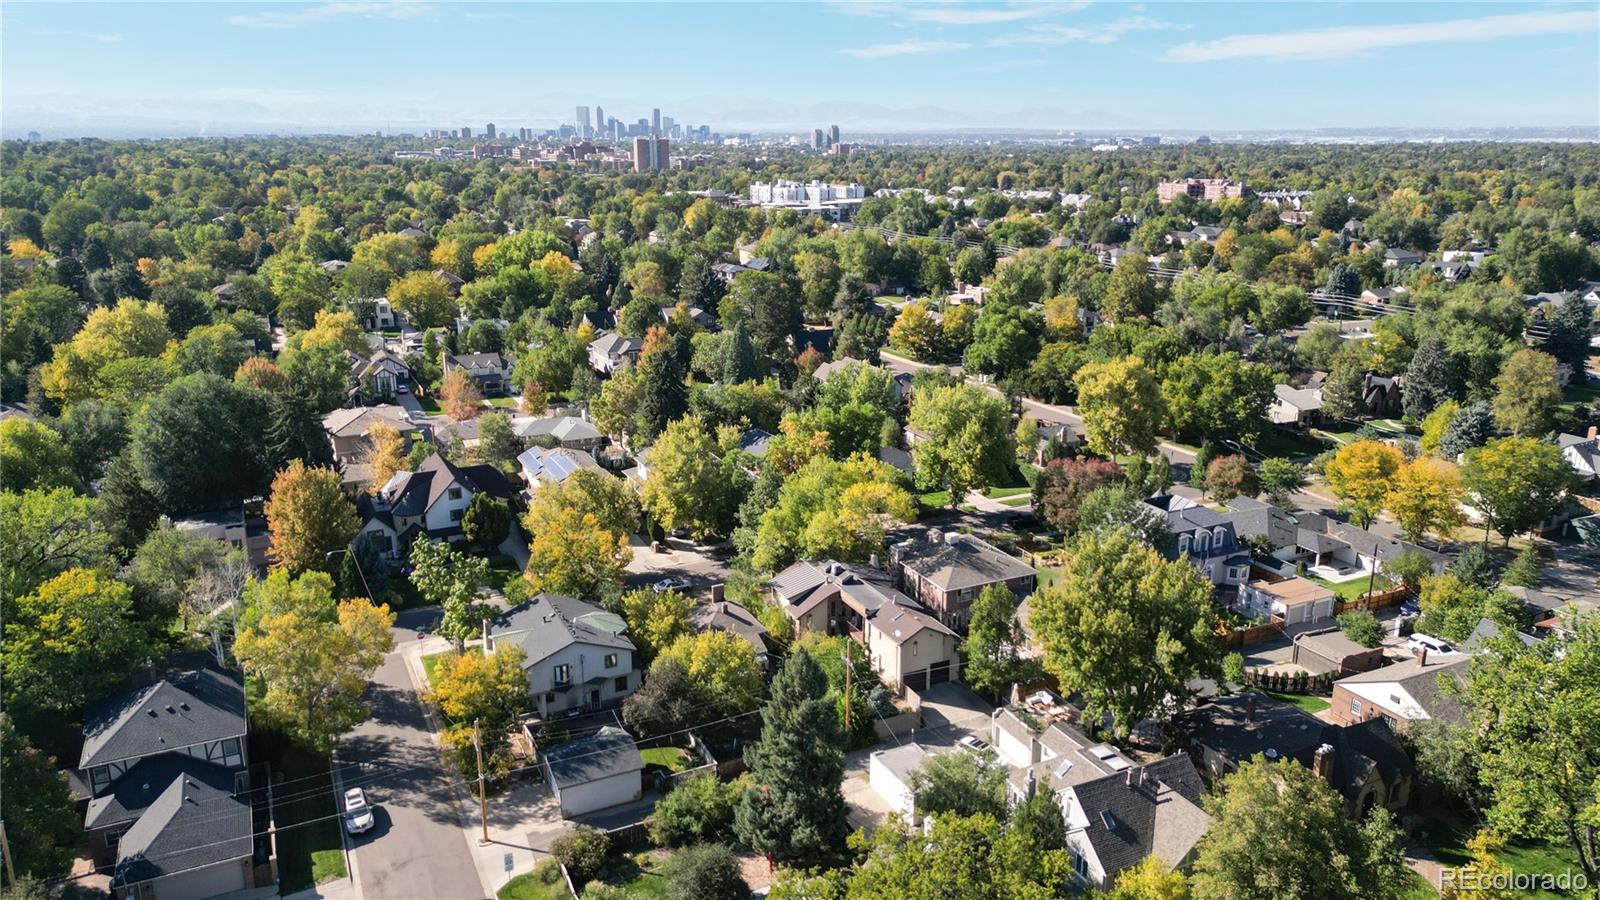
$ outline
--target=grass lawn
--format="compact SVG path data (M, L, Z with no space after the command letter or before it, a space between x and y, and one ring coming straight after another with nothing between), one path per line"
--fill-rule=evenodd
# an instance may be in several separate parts
M417 395L416 399L424 413L430 415L437 415L442 412L442 408L434 397L428 396Z
M615 893L607 895L650 900L667 897L667 880L660 870L670 854L660 851L647 851L638 853L625 854L608 859L601 876L589 884L604 884ZM590 885L585 885L579 893L585 893Z
M1010 507L1020 507L1028 505L1032 502L1031 493L1025 493L1023 494L1007 497L999 500L1000 504Z
M1330 704L1322 698L1310 695L1291 694L1265 691L1268 696L1278 700L1298 707L1306 712L1314 714L1329 708Z
M691 761L687 753L680 748L670 746L641 749L640 753L645 765L655 765L660 766L674 773L684 771L691 767Z
M1036 584L1038 589L1042 589L1053 586L1056 582L1060 580L1063 567L1044 567L1036 569L1037 575Z
M1500 862L1516 873L1533 875L1580 871L1573 850L1564 845L1530 842L1509 844L1498 855ZM1431 818L1419 828L1413 839L1428 849L1440 862L1441 866L1452 867L1465 865L1472 858L1464 843L1472 836L1470 831L1457 831L1448 824ZM1524 896L1535 898L1559 898L1567 895L1548 891L1534 890Z
M338 814L328 758L291 745L276 764L290 788L285 795L293 798L276 806L275 817L281 890L285 893L299 891L332 879L346 877L347 871L341 835L342 821L337 818L324 818Z
M985 491L984 496L988 498L997 500L1016 496L1029 493L1031 489L1028 485L1024 484L1019 486L991 487Z
M919 495L917 499L920 504L925 507L931 509L943 509L949 507L951 499L948 491L935 491Z
M1337 583L1318 577L1307 575L1308 579L1334 592L1342 600L1347 601L1357 599L1366 592L1370 580L1365 577ZM1382 588L1381 582L1377 587Z
M1414 870L1406 868L1402 876L1403 884L1399 885L1395 895L1396 900L1435 900L1439 895L1423 876Z
M447 650L437 653L424 655L421 660L428 682L432 685L434 678L434 673L441 660L446 657L454 654L455 650Z
M519 397L493 397L485 399L485 403L491 407L500 408L517 408L519 405Z
M567 889L557 863L552 859L546 859L539 862L532 871L515 877L497 892L498 900L570 900L570 894Z
M1330 441L1313 433L1274 427L1268 429L1251 448L1266 457L1289 457L1314 456L1329 448Z

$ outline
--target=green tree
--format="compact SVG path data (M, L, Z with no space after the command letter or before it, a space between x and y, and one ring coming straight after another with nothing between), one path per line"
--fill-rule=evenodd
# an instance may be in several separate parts
M1544 555L1543 549L1539 544L1531 542L1521 550L1503 575L1503 583L1537 590L1541 586Z
M722 365L721 381L726 384L738 384L760 378L761 371L754 347L751 342L744 322L739 322L731 332Z
M1002 584L993 584L984 588L972 603L967 638L964 645L966 658L963 670L964 680L977 691L989 697L998 697L1018 678L1021 661L1019 651L1023 644L1023 635L1016 616L1017 602L1016 595Z
M1188 879L1182 871L1169 869L1160 858L1152 855L1145 858L1136 865L1122 870L1116 876L1112 889L1101 895L1106 900L1190 900L1192 895Z
M924 436L912 446L917 485L925 491L942 489L949 492L952 506L961 502L969 491L982 490L1002 482L1008 475L1015 453L1009 410L1004 401L972 385L961 384L919 393L913 405L909 422L911 428Z
M443 712L448 727L444 742L456 752L458 769L476 778L474 727L489 759L485 768L498 771L510 768L509 735L515 731L518 717L527 703L528 686L524 669L525 653L520 646L502 643L493 653L455 653L442 658L430 677L431 685L424 695Z
M1383 633L1382 627L1371 613L1365 610L1353 610L1338 616L1337 622L1344 636L1364 647L1373 648L1380 646Z
M1422 420L1421 427L1420 449L1427 454L1441 454L1441 447L1451 422L1461 408L1460 403L1453 399L1446 399L1434 407Z
M1420 342L1406 371L1402 398L1404 414L1410 420L1419 421L1445 401L1453 399L1463 388L1454 357L1448 352L1444 339L1437 335L1429 335Z
M783 482L776 504L762 513L751 553L753 563L760 571L777 571L800 557L845 561L864 561L871 553L882 548L887 530L892 524L910 521L914 516L914 503L893 468L865 454L858 454L841 463L819 455Z
M965 349L964 364L966 368L992 376L1002 376L1027 367L1039 351L1043 322L1041 317L1023 307L991 301L984 306L976 321L971 342ZM956 311L946 313L947 318Z
M1110 277L1100 302L1100 313L1113 322L1121 323L1136 318L1149 318L1154 314L1161 298L1161 290L1149 273L1149 263L1140 253L1130 253L1119 259Z
M1130 453L1144 456L1156 453L1157 434L1168 422L1167 406L1157 379L1138 357L1127 357L1120 360L1084 365L1076 374L1078 389L1078 410L1083 419L1088 443L1096 452L1108 455Z
M1439 455L1443 458L1453 460L1474 448L1484 446L1496 433L1495 418L1489 403L1479 402L1463 407L1452 416L1439 445Z
M887 339L889 347L896 352L904 354L915 360L929 362L937 360L943 339L941 325L924 302L915 301L902 308L889 329Z
M77 487L80 481L72 465L72 458L58 433L42 423L19 417L12 417L0 422L0 489L10 492L20 492L35 488L47 490L58 487Z
M482 623L493 611L479 601L479 589L489 583L488 560L455 551L445 542L423 539L413 543L409 559L412 567L411 582L427 602L443 607L443 617L436 630L441 635L453 641L459 653L467 641L481 635Z
M1162 386L1172 427L1180 431L1214 438L1252 439L1266 426L1266 411L1275 396L1271 370L1261 364L1244 362L1236 353L1190 355L1182 358L1171 368Z
M1179 709L1193 679L1216 676L1222 655L1210 599L1211 586L1187 560L1168 561L1136 539L1131 531L1121 527L1106 534L1078 539L1056 585L1039 591L1031 602L1031 626L1044 651L1044 668L1059 678L1064 688L1083 692L1090 721L1111 713L1116 734L1127 734L1139 721Z
M1197 847L1192 880L1195 897L1205 900L1278 900L1282 898L1363 898L1389 895L1401 880L1405 867L1401 835L1387 811L1377 808L1361 826L1344 815L1341 798L1324 782L1294 760L1268 761L1259 756L1223 779L1220 790L1205 801L1212 822ZM1262 846L1277 846L1281 850L1269 856L1261 853Z
M407 274L389 285L388 298L395 309L403 313L412 324L423 329L442 327L452 324L459 312L457 301L451 297L444 283L430 272L418 271Z
M687 531L698 540L714 534L725 534L732 529L732 510L726 501L728 484L723 474L718 446L705 422L697 416L687 416L669 424L645 455L650 474L642 495L642 507L667 531Z
M628 633L645 663L652 661L663 650L690 631L690 622L694 604L691 598L675 590L659 591L640 589L622 595L622 614L628 625Z
M241 499L265 493L272 479L272 464L259 437L266 430L267 404L262 393L210 374L196 374L177 380L160 391L134 420L131 447L134 465L144 487L156 498L160 510L180 512L235 506Z
M827 699L827 678L807 652L793 652L773 680L770 700L762 711L762 739L744 751L752 781L740 799L735 818L735 832L745 846L768 857L787 860L816 858L842 850L848 826L841 787L843 775L843 741L836 713Z
M667 881L667 900L743 900L750 896L750 887L743 879L738 858L729 848L721 844L700 844L679 850L673 854L663 868Z
M0 533L6 537L0 541L0 598L5 602L3 620L13 618L12 602L51 578L70 569L110 569L114 566L109 538L98 519L97 500L79 495L66 487L52 490L30 490L22 493L0 492Z
M1315 307L1303 288L1291 285L1261 284L1256 289L1259 306L1257 325L1260 331L1268 335L1305 325L1315 313Z
M646 821L652 842L659 846L676 847L722 840L731 837L735 811L743 786L737 782L723 782L712 773L702 772L683 781L658 802Z
M512 518L510 509L506 502L485 493L479 493L473 497L463 515L462 528L469 541L475 546L488 551L497 551L501 543L507 538Z
M909 786L914 797L916 810L921 814L968 816L986 814L1000 820L1007 813L1007 772L996 756L989 754L970 753L959 749L954 752L934 754L925 757L918 769L912 773Z
M1323 385L1323 412L1333 419L1352 419L1365 416L1366 409L1363 396L1365 369L1359 350L1354 347L1345 347L1331 357L1327 371L1327 377Z
M1447 541L1456 529L1466 522L1461 505L1464 497L1460 473L1453 463L1429 457L1419 457L1402 466L1394 475L1391 490L1383 502L1409 541L1421 542L1429 532L1438 535Z
M1496 392L1491 404L1496 423L1503 429L1519 436L1541 435L1550 429L1555 412L1562 399L1562 393L1557 380L1556 361L1553 357L1535 350L1525 349L1512 354L1504 363L1494 382Z
M1073 879L1071 857L1066 849L1047 849L1036 844L1023 829L1005 827L995 817L983 814L969 817L949 816L936 818L930 834L912 830L898 819L851 842L862 860L850 878L847 896L864 900L894 900L907 897L1012 898L1042 898L1058 896Z
M1546 351L1559 362L1569 366L1574 383L1584 383L1587 379L1586 372L1588 358L1591 352L1590 343L1594 319L1580 292L1572 291L1556 308L1549 320L1549 336L1544 345Z
M72 848L79 834L80 823L68 781L54 759L31 745L25 737L17 732L9 716L0 713L0 767L5 771L7 790L0 797L0 806L6 826L11 860L19 874L47 878L63 876L69 870L73 855Z
M1260 480L1255 469L1244 456L1235 454L1215 458L1206 467L1205 490L1214 500L1224 503L1238 496L1252 497L1260 491Z
M1593 749L1600 746L1600 620L1591 614L1578 614L1567 621L1569 637L1527 646L1508 633L1492 643L1489 653L1474 658L1467 675L1464 701L1476 740L1479 777L1489 790L1488 824L1507 836L1567 843L1591 884L1600 876L1600 819L1596 818L1596 798L1600 796L1600 761Z
M1270 502L1281 507L1290 505L1292 495L1303 489L1308 482L1305 467L1283 457L1272 457L1262 461L1258 471L1262 489L1266 494Z
M370 678L394 644L390 631L395 617L386 605L375 606L365 599L334 603L332 578L322 572L308 572L295 578L281 568L250 587L233 652L248 675L260 681L263 691L254 713L315 748L326 750L336 737L363 721L369 712L360 703Z
M2 691L6 708L29 734L49 718L79 716L86 702L99 697L141 663L153 649L145 626L134 615L131 589L101 571L69 568L10 604L12 611L4 625L4 645L0 653L7 677Z
M750 711L759 705L762 696L763 674L751 644L738 635L722 631L706 631L679 636L659 652L658 660L669 660L682 665L690 682L696 686L696 694L706 700L711 715L728 716Z
M479 441L478 452L480 459L501 468L509 468L524 449L521 439L517 437L507 416L501 412L496 411L487 413L479 418Z
M1561 508L1572 482L1572 471L1558 448L1527 437L1509 437L1491 441L1486 445L1467 452L1462 474L1463 483L1474 499L1473 504L1485 517L1487 535L1489 528L1501 533L1507 546L1513 534L1529 530Z
M352 505L343 492L338 472L330 468L308 467L297 458L275 476L270 497L264 507L275 561L293 573L314 570L328 572L334 567L330 554L347 547L358 531L361 524Z

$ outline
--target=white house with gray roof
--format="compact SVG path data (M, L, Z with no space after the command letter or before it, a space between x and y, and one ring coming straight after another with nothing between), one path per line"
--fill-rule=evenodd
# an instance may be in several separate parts
M641 677L637 667L634 643L625 635L626 624L621 618L585 601L554 594L542 593L484 623L484 653L492 653L504 642L521 648L525 655L523 666L534 709L541 718L598 709L618 704L640 686Z
M1248 577L1250 569L1249 551L1240 545L1232 522L1210 509L1176 495L1164 494L1147 499L1144 503L1164 520L1172 540L1165 553L1171 560L1186 557L1214 586L1235 586Z

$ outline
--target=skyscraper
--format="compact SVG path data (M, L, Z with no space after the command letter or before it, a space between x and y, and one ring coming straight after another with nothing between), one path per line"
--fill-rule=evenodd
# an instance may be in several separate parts
M836 144L840 143L840 128L837 124L829 126L829 144Z
M666 138L652 137L635 137L633 144L634 172L659 171L668 167L670 163L670 140Z
M579 135L587 137L590 132L590 127L589 108L586 106L577 106L575 123Z
M472 131L470 127L463 127L460 131L460 139L467 139L471 137Z
M811 144L813 149L820 150L824 148L824 133L822 129L818 128L812 130Z
M659 108L652 108L651 130L653 134L659 134L661 130L661 112Z
M496 136L496 128L495 124L491 122L492 123L487 123L485 130L485 134L488 139L493 140Z
M598 134L607 133L606 120L603 107L597 104L594 108L594 131Z

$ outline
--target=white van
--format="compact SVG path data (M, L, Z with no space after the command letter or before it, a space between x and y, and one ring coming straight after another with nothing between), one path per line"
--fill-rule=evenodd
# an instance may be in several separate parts
M1458 652L1450 644L1436 637L1420 633L1416 633L1411 636L1407 643L1407 649L1414 653L1424 649L1431 654L1450 654Z

